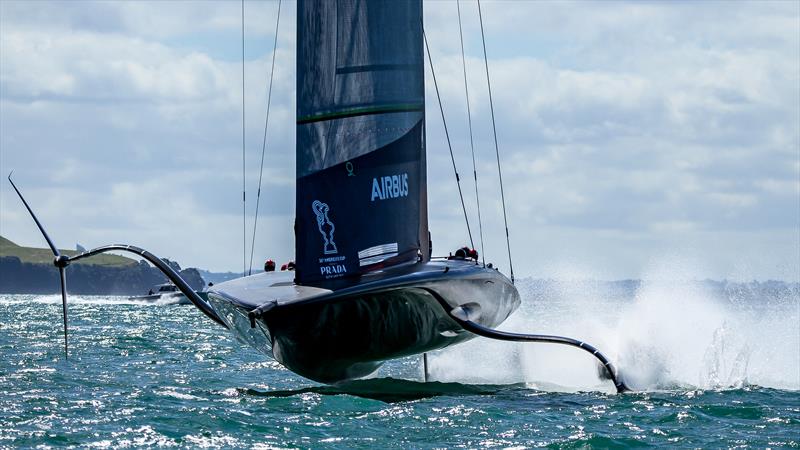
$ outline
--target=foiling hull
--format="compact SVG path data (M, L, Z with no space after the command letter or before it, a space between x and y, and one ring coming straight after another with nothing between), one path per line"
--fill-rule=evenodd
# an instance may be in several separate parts
M344 289L334 291L294 286L281 274L262 274L218 285L208 296L211 305L238 338L275 359L292 371L307 378L324 383L333 383L363 377L375 371L384 361L444 348L475 337L450 317L450 310L469 303L475 321L487 327L497 327L519 306L519 295L509 280L499 272L465 261L443 261L419 264L401 274L391 274ZM268 311L255 318L248 317L249 312L273 301Z

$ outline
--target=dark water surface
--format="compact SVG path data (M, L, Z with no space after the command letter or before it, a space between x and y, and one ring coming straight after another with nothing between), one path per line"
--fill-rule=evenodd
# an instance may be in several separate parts
M513 345L475 342L431 356L432 376L439 381L423 384L417 357L390 362L374 378L333 387L319 385L297 376L238 342L191 307L133 304L121 298L71 297L71 357L64 361L59 298L0 295L0 448L62 446L111 448L156 446L278 448L448 448L452 447L485 448L650 446L679 447L800 447L800 332L797 292L789 290L765 300L764 287L756 292L762 303L753 306L753 296L725 293L684 294L700 311L675 303L675 318L658 311L633 317L610 313L606 321L598 311L609 301L623 302L628 310L638 310L660 296L641 287L555 288L531 284L522 291L527 305L511 328L532 331L579 328L615 358L645 392L617 395L595 377L591 361L564 349L529 349ZM653 324L666 321L687 322L686 315L702 314L708 331L688 322L695 335L676 325L673 336ZM590 290L597 309L590 320L573 314L583 302L580 297ZM639 327L655 336L651 348L634 345ZM550 289L550 301L545 308L536 294ZM769 345L755 343L747 333L761 334Z

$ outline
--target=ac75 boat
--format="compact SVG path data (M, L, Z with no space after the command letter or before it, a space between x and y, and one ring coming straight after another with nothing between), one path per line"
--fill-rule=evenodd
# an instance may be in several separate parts
M20 196L50 245L61 274L65 340L67 320L65 268L72 261L111 250L134 252L154 264L210 319L234 333L236 337L306 378L327 384L368 376L387 360L441 349L479 336L512 341L552 342L579 347L593 354L618 391L627 389L612 365L597 349L581 341L563 337L507 333L495 330L520 305L520 296L512 281L497 270L468 257L433 259L427 216L427 199L422 1L361 0L351 1L297 0L297 66L295 271L263 273L214 285L200 297L173 270L149 252L129 245L108 245L71 257L60 255L24 199Z

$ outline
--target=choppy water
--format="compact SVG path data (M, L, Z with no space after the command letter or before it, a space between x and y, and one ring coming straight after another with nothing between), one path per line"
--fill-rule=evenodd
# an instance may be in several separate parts
M585 339L607 352L641 392L617 395L597 379L593 361L581 352L565 347L474 341L430 356L433 382L420 384L421 370L416 357L390 362L374 378L336 387L322 386L300 378L234 340L191 307L135 304L120 298L70 297L71 356L66 362L63 357L59 297L0 295L0 448L49 446L110 447L179 446L280 448L361 447L379 448L652 446L681 447L800 447L800 287L796 284L732 284L661 281L643 283L549 282L522 281L523 308L503 327L508 330L564 334Z

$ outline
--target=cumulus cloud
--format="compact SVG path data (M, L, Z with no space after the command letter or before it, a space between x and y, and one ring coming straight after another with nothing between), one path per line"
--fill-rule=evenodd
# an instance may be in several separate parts
M641 267L665 249L683 248L706 256L712 277L741 276L742 261L753 261L751 277L800 278L800 59L800 6L794 2L589 3L495 2L482 2L497 126L516 265L522 275L545 276L568 260L602 267L608 278L637 277ZM235 270L241 263L241 117L240 4L227 2L0 2L0 166L16 171L59 240L98 244L130 238L188 264L219 270ZM282 13L262 204L263 224L255 253L267 256L292 254L294 146L294 3L285 3ZM504 267L505 245L489 104L476 4L462 1L470 98L487 256ZM464 87L455 2L426 2L426 29L475 236L477 227ZM256 190L276 2L247 2L246 124L249 231ZM430 215L435 248L439 254L464 244L466 233L430 73L426 81ZM0 190L2 234L27 244L40 244L5 183Z

